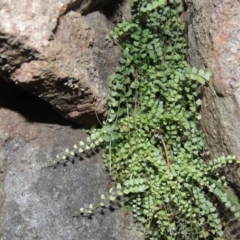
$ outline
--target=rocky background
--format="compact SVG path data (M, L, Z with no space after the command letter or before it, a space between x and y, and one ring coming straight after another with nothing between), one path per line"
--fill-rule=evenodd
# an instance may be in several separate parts
M187 33L188 39L188 55L191 65L208 70L212 73L212 77L208 87L204 88L203 95L202 116L201 125L206 137L210 152L210 159L222 156L235 155L240 159L240 63L240 0L207 0L201 1L189 0L185 0ZM235 168L225 170L232 187L231 191L233 191L240 197L240 168ZM238 222L231 218L228 223L225 233L225 239L231 240L240 239L240 226Z
M50 0L34 2L30 0L23 1L3 0L0 3L0 74L4 80L13 82L26 90L50 103L54 108L58 112L65 117L80 124L90 125L96 122L96 114L101 118L106 116L107 110L106 104L107 98L108 77L113 73L118 62L120 51L118 47L111 41L107 37L113 26L113 20L117 21L122 12L128 17L130 14L130 4L121 0L116 1L108 0Z
M79 124L89 125L96 123L96 113L100 118L106 115L106 100L109 75L115 70L120 52L117 46L106 38L113 26L113 21L117 21L123 11L125 15L130 15L130 5L121 1L56 0L28 1L1 0L0 5L0 240L7 240L62 240L120 240L139 239L130 214L116 206L112 209L106 209L103 214L98 214L91 219L72 216L77 214L80 207L88 207L90 203L98 205L101 194L107 193L110 180L107 173L102 168L100 153L96 152L76 158L74 162L57 168L45 167L61 152L86 138L86 134L80 129Z
M57 154L80 140L84 140L86 136L79 128L79 124L91 125L96 123L96 113L101 119L107 115L106 101L107 97L108 78L116 67L120 53L119 48L106 37L112 29L113 25L123 14L124 18L130 18L130 5L128 0L57 0L27 1L0 0L0 219L0 239L7 240L58 239L69 240L109 240L140 239L135 230L128 230L128 226L133 226L131 217L117 208L113 212L107 208L104 215L99 214L92 219L72 217L80 207L97 203L100 195L107 191L108 175L102 170L99 152L85 157L55 169L45 167ZM209 159L230 154L240 157L240 99L239 95L240 75L240 0L208 0L202 1L184 0L186 28L186 34L188 41L188 58L191 65L208 70L213 74L210 83L203 91L202 119L201 123L210 151ZM240 239L240 224L231 218L226 224L225 239L230 240ZM239 196L240 186L240 169L226 169L226 174L231 184L231 190ZM54 108L64 119L51 109Z

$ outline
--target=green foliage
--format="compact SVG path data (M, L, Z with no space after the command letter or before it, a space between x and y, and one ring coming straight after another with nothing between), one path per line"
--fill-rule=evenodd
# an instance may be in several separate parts
M119 196L123 195L124 204L131 209L136 221L146 227L145 236L149 239L180 239L222 239L223 233L223 228L218 212L218 207L223 205L239 217L239 204L235 198L229 198L225 187L227 183L224 177L220 175L219 170L227 164L232 164L238 162L233 156L219 158L208 163L201 157L204 147L204 140L198 125L200 117L198 111L201 104L199 86L205 84L210 78L210 74L204 70L189 66L185 59L186 43L184 38L180 15L183 9L180 0L140 0L132 0L132 19L118 24L112 34L113 39L119 43L122 49L122 54L117 70L111 77L109 85L109 114L101 129L92 129L87 144L81 142L73 147L73 151L67 150L63 157L88 150L100 145L105 149L104 156L104 163L117 186L115 190L110 189L108 198L102 195L100 203L94 207L91 203L87 209L80 208L80 214L94 214L94 209L105 206L107 201L113 201Z
M107 198L103 193L101 196L101 200L98 205L93 206L93 204L91 204L87 207L89 208L80 208L79 210L79 214L75 215L75 217L78 217L79 215L84 216L90 216L97 213L97 212L101 211L107 206L111 204L111 202L115 202L116 200L121 198L123 195L121 183L120 185L119 182L115 188L111 188L110 187Z

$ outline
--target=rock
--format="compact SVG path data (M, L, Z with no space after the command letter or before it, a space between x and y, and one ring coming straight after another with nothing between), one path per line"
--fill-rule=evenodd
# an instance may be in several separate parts
M4 80L13 82L26 90L50 103L61 115L79 124L91 125L97 121L96 114L100 119L105 117L107 113L107 96L108 78L115 70L120 54L120 50L113 42L106 38L114 26L108 18L122 1L78 0L39 1L33 2L30 0L17 2L13 0L2 0L0 3L0 75ZM125 3L124 8L128 15L130 8ZM90 12L98 9L103 11Z
M45 168L58 153L78 142L85 139L86 135L78 128L55 113L47 103L18 88L11 83L7 83L0 79L0 184L0 240L45 240L49 239L64 240L132 240L139 239L134 230L129 231L127 227L132 225L132 221L121 209L117 208L112 212L106 209L104 215L98 214L89 219L81 217L77 218L72 217L80 207L88 207L90 203L97 204L101 194L106 193L109 180L108 175L103 171L99 153L85 158L81 161L76 158L74 164L69 164L65 167L61 166L56 169L50 168Z
M200 68L207 69L213 74L209 86L204 90L201 125L206 137L207 142L211 155L211 159L232 154L240 157L240 69L239 63L240 55L240 2L236 0L199 1L185 0L187 10L186 17L188 28L188 48L189 59L191 64ZM239 195L240 187L240 169L229 169L226 173L235 192ZM231 221L225 232L225 239L233 240L240 239L239 223Z

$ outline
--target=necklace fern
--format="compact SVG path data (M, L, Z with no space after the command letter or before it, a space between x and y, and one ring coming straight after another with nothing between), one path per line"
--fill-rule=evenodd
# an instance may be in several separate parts
M189 67L185 57L186 43L183 34L184 27L181 23L180 15L183 9L180 0L139 0L132 0L132 19L118 24L112 34L112 38L117 41L122 49L122 56L116 71L110 78L109 89L109 111L108 118L102 124L102 128L92 128L87 144L81 142L63 155L63 159L69 156L100 146L105 149L103 161L111 177L116 183L116 187L110 189L108 198L102 194L100 203L94 207L91 203L88 209L80 208L80 214L94 214L94 209L104 207L106 199L113 201L119 196L123 196L124 205L132 210L136 222L140 223L145 229L145 237L153 240L164 239L172 240L177 239L223 239L223 229L217 208L223 204L239 218L239 204L228 197L226 189L227 182L218 170L227 164L232 164L238 162L233 156L223 157L206 163L201 156L205 145L203 137L198 125L198 121L201 117L198 112L201 102L199 95L199 86L205 84L210 78L210 74L203 70Z

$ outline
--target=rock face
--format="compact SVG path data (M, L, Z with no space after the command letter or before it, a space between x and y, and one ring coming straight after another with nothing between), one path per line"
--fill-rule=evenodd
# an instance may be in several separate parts
M206 136L206 138L211 154L211 158L233 154L240 158L240 71L240 2L237 0L219 0L213 1L209 0L203 1L185 0L187 10L186 15L188 30L188 51L190 63L196 67L208 69L213 75L209 87L206 88L204 92L202 110L202 120L201 124ZM240 169L228 169L226 173L233 186L234 191L239 195L240 191ZM235 222L235 225L231 222L225 232L225 239L233 240L240 239L239 225Z
M118 207L113 213L106 208L105 215L98 214L91 219L85 218L72 218L81 206L88 207L90 203L98 203L101 194L107 191L106 187L109 182L108 176L102 169L99 154L86 157L80 161L76 158L75 164L69 164L65 167L61 166L56 169L50 168L44 168L58 153L78 142L85 139L85 134L74 126L70 127L69 123L52 110L50 106L43 101L32 96L23 90L1 80L0 85L1 92L0 99L0 219L0 240L45 240L49 239L66 240L138 240L136 232L127 230L128 226L132 224L128 217Z
M95 204L99 203L101 194L108 192L107 186L110 180L103 170L99 153L84 155L65 166L60 166L56 169L47 166L55 156L87 136L75 124L71 123L53 111L52 107L58 111L61 115L79 124L91 125L96 121L96 113L100 119L106 115L106 107L108 78L114 71L121 51L111 41L106 38L113 26L108 19L122 1L102 0L55 0L25 1L1 0L0 5L0 240L44 240L48 239L65 240L134 240L140 239L135 230L127 230L133 223L130 215L125 215L120 207L115 207L115 212L105 208L104 214L97 214L90 219L81 217L72 217L78 213L80 207L88 207L90 203ZM127 15L130 11L129 2L122 7Z
M26 1L2 0L0 3L0 75L4 80L13 82L23 88L48 102L62 115L67 118L80 124L85 124L89 125L96 122L96 113L100 119L106 115L107 108L106 106L107 96L108 78L114 71L116 67L120 53L119 48L106 38L113 26L113 24L107 18L116 8L122 1L102 0L56 0ZM128 14L130 10L125 3L124 10Z

